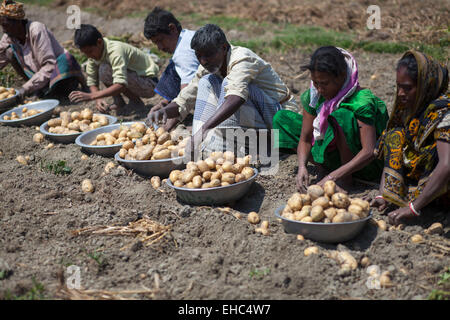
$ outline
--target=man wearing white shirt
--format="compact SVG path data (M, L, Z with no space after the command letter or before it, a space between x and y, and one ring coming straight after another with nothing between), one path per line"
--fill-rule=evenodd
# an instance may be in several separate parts
M195 32L187 29L182 29L180 22L169 12L156 7L146 18L144 28L144 34L146 38L151 40L157 46L159 50L173 54L167 67L163 73L155 91L164 99L150 110L155 111L169 104L173 99L177 97L181 90L189 84L196 73L199 66L199 62L190 44ZM166 130L170 130L178 123L178 119L172 119L165 124Z

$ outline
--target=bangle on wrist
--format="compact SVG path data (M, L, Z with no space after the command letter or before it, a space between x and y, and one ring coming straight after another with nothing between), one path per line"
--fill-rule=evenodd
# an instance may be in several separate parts
M330 175L332 174L330 174L326 176L326 180L330 180L334 181L336 179Z
M383 196L381 195L379 195L374 198L376 199L380 199L385 200Z
M420 210L416 210L414 207L413 202L410 202L409 205L409 207L412 213L416 216L420 216L421 214Z

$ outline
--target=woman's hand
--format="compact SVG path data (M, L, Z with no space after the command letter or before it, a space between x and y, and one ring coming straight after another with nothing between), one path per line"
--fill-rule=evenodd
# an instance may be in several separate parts
M388 214L389 222L389 223L393 225L397 225L400 224L400 220L405 219L410 219L415 217L415 216L412 212L409 207L403 207L391 212Z
M309 175L306 166L300 166L298 170L297 176L296 179L297 189L301 192L305 193L307 190L308 185L309 187Z
M378 211L382 211L383 210L387 207L388 203L385 199L379 196L376 197L370 201L370 206L376 208L377 208Z
M70 101L75 103L92 100L92 96L91 93L88 93L80 91L74 91L70 93L69 96Z

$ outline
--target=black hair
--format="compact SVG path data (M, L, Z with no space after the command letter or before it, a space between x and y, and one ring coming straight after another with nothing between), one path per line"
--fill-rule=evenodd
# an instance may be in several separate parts
M417 83L418 77L418 67L417 62L413 54L409 54L401 59L397 64L397 66L396 70L398 71L401 67L406 67L407 72L408 76L412 79L414 83Z
M197 30L194 35L191 41L191 48L196 51L217 51L221 46L225 44L229 47L229 44L225 35L221 28L219 26L212 24L206 24L206 25Z
M343 54L340 50L333 46L325 46L319 48L315 51L311 57L309 64L301 67L301 69L306 70L313 72L317 71L331 74L337 77L347 72L347 64L345 58Z
M93 26L88 24L81 24L79 29L75 30L74 41L75 45L79 48L81 48L89 46L94 46L97 44L97 40L103 38L102 34Z
M183 31L180 23L174 16L171 12L162 9L158 7L155 7L152 12L149 13L145 20L144 29L144 36L148 39L155 36L160 33L166 34L170 34L169 24L174 24L179 32Z

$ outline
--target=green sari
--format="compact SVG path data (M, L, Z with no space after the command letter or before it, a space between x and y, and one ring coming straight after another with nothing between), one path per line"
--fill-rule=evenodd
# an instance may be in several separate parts
M357 119L369 125L375 126L377 139L386 127L387 122L389 118L385 103L377 97L368 89L361 89L343 101L335 111L331 113L329 117L333 117L341 128L344 134L348 145L354 156L362 149ZM279 139L276 147L281 148L297 148L300 137L303 119L302 115L288 110L281 110L276 113L273 119L273 128L279 130ZM336 149L330 151L329 145L335 138L332 123L329 119L329 124L323 140L316 140L311 149L311 154L315 162L323 165L332 171L336 170L342 165L340 160L339 151ZM365 167L353 174L356 178L373 181L380 179L383 167L383 162L379 160L374 160ZM316 110L324 101L322 96L313 109L310 105L310 91L308 90L301 95L301 102L305 111L314 116L318 116Z

